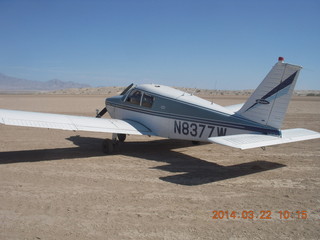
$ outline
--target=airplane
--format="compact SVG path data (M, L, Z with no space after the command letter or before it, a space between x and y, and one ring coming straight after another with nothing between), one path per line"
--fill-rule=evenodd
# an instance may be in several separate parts
M0 109L0 123L8 125L77 131L86 131L112 133L112 139L106 139L103 143L103 151L107 154L111 154L116 144L125 141L127 135L140 135L157 136L171 139L186 140L196 143L203 142L215 143L241 149L247 149L300 141L320 138L320 133L303 128L280 130L299 74L302 67L296 65L285 63L283 57L279 57L278 61L245 103L224 107L186 92L162 85L154 84L130 85L118 96L110 97L105 100L105 108L94 117L87 117ZM101 118L107 111L111 118Z

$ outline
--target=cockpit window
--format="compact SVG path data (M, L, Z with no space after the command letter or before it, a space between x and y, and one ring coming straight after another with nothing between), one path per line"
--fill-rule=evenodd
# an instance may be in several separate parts
M137 89L136 90L132 90L132 91L128 96L126 99L126 102L137 105L150 108L152 107L154 101L154 97L149 94L143 92Z
M140 105L141 99L142 94L141 91L137 90L133 90L127 98L126 101L131 103L133 104Z

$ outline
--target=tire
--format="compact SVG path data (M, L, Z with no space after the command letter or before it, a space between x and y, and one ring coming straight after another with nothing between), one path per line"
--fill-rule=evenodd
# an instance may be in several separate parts
M126 134L117 134L118 139L120 142L124 142L126 139Z

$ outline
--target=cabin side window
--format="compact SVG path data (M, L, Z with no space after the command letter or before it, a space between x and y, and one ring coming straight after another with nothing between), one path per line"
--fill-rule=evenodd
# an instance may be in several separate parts
M142 106L145 107L151 108L153 104L154 98L154 97L148 94L144 93L143 95L142 102Z
M126 101L136 105L140 105L142 95L141 91L137 90L133 90L127 98Z

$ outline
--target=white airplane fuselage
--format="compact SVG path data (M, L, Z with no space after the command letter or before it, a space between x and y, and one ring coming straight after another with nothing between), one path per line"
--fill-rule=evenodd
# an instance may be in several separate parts
M231 135L249 133L261 133L279 135L279 130L248 120L236 115L233 111L188 93L166 86L150 84L143 84L130 89L124 95L112 97L106 99L106 106L111 118L136 121L153 131L154 135L166 138L207 142L210 137Z
M117 141L125 141L127 135L151 135L173 139L210 142L240 149L247 149L308 140L320 138L320 133L311 130L300 128L280 130L297 80L302 66L284 63L283 58L279 57L278 61L244 104L240 106L229 106L223 107L188 93L166 86L151 84L147 84L136 86L130 85L118 96L106 98L106 107L99 112L95 117L73 116L69 115L31 112L4 109L0 109L0 124L16 126L34 127L75 131L82 131L112 133L112 140L106 139L103 144L103 152L112 153ZM101 118L107 111L112 118Z

